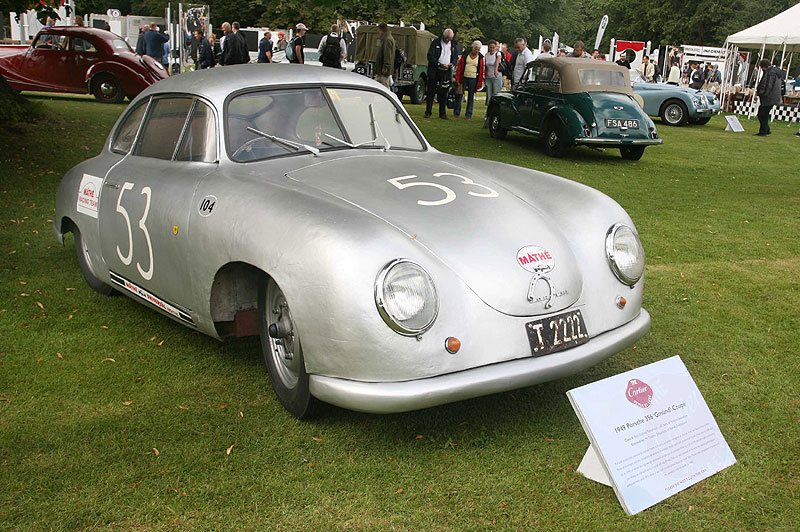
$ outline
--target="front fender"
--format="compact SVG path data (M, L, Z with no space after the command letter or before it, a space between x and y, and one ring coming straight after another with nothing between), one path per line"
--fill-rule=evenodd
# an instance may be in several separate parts
M151 83L149 79L149 73L146 72L142 66L140 71L120 62L102 61L92 65L87 71L85 77L85 82L87 86L87 90L91 92L91 81L96 75L103 74L109 74L115 76L121 83L126 94L132 97L147 88Z
M508 93L499 93L494 95L490 103L490 106L498 106L500 113L500 117L501 127L505 129L509 129L513 126L518 124L519 121L518 116L519 112L512 95Z

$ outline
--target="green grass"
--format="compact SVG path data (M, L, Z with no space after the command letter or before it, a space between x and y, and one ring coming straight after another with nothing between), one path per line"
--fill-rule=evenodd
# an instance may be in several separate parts
M332 408L320 419L298 423L282 410L268 385L256 338L221 343L194 333L126 298L105 298L91 291L82 280L71 238L59 247L51 231L55 191L66 169L97 152L123 106L98 105L87 98L37 96L49 119L0 131L0 475L0 530L175 530L595 530L797 530L800 525L800 391L797 341L800 267L800 176L796 130L776 121L771 138L753 138L758 123L744 120L746 134L725 133L722 117L702 127L658 128L666 144L648 149L640 162L621 161L618 152L575 149L563 160L547 159L538 140L515 134L495 142L481 126L484 104L478 101L474 121L422 120L422 106L408 106L430 141L442 151L509 162L561 175L600 189L622 203L636 223L647 252L645 306L653 315L653 329L638 345L571 379L402 415L373 416ZM626 517L611 490L574 473L588 442L564 394L568 389L677 354L689 366L739 463L634 517Z

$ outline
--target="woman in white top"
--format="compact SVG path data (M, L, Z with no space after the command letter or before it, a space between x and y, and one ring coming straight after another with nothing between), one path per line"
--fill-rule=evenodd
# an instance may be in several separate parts
M488 44L488 52L484 58L485 70L486 97L485 104L488 105L493 96L501 91L503 83L502 75L499 70L502 54L499 50L499 46L497 40L490 40Z

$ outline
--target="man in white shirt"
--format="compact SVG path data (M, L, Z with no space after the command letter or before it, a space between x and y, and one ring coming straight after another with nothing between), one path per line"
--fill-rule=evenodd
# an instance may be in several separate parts
M526 39L522 38L517 38L515 41L515 48L517 51L516 61L513 73L513 86L516 86L520 82L525 71L526 65L534 59L532 51L528 48Z
M342 68L341 64L344 60L347 54L347 48L344 38L339 35L339 28L336 23L331 26L330 34L323 37L319 44L318 51L320 60L324 66L335 68ZM330 40L330 46L327 50L325 49Z

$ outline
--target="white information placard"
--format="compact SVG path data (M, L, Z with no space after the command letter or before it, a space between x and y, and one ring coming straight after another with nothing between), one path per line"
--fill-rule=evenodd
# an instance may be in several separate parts
M680 357L675 356L664 360L568 391L567 395L591 443L590 447L578 470L590 479L612 486L624 510L631 516L704 479L735 463L734 457L700 392Z
M744 128L739 121L738 116L734 115L727 115L725 116L727 123L725 131L744 132Z

